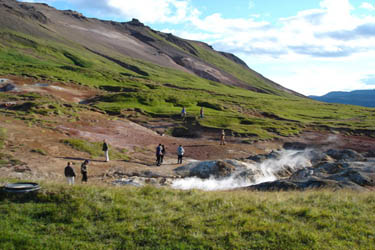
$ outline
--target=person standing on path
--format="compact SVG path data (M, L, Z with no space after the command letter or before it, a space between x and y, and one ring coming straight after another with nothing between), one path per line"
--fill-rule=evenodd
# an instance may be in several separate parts
M161 165L163 162L163 160L166 153L166 150L165 145L161 145Z
M69 185L74 185L74 180L76 175L75 174L74 170L71 166L71 162L68 162L67 165L64 170L64 173Z
M157 166L160 166L161 165L162 153L162 146L163 145L159 144L156 149L156 158Z
M226 144L225 141L225 133L224 128L221 133L220 140L220 145L225 145Z
M181 116L183 120L185 119L186 115L186 110L184 106L181 111Z
M203 107L201 107L200 112L200 118L203 119L204 118L204 114Z
M106 160L104 161L109 162L109 146L106 141L107 140L103 140L103 144L102 149L105 153Z
M178 149L177 150L178 160L177 164L182 164L182 159L185 152L184 147L183 149L182 145L179 145Z
M88 179L87 174L87 166L89 162L90 161L86 160L81 164L82 183L83 182L87 182Z

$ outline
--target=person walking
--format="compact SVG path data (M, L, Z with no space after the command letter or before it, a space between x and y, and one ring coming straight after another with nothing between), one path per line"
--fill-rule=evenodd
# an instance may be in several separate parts
M163 162L163 160L166 153L166 150L165 145L161 145L161 165Z
M102 149L105 153L106 160L104 161L109 162L109 146L106 141L107 140L103 140L103 144Z
M225 145L226 144L225 141L225 133L224 128L221 133L220 140L220 145Z
M177 150L178 159L177 164L182 164L183 154L184 156L185 151L183 147L181 146L183 145L179 145L179 146Z
M87 182L88 179L87 174L87 166L89 162L90 161L86 160L81 164L81 170L82 178L81 182Z
M204 114L203 107L201 107L200 112L200 118L203 119L204 118Z
M159 144L156 149L156 160L157 166L160 166L161 165L162 151L162 146L163 145Z
M66 168L65 166L64 173L66 178L69 185L74 185L74 182L76 174L75 174L74 170L71 166L71 162L68 162Z
M185 119L186 115L186 110L184 106L181 111L181 116L183 120Z

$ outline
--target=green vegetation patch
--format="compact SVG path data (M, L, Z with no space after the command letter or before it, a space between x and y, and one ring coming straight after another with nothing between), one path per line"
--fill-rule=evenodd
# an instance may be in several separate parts
M11 155L0 152L0 167L4 167L20 165L25 165L27 164L15 158Z
M7 132L6 128L4 128L0 127L0 149L3 149L5 145L6 133Z
M120 188L79 185L72 187L58 185L42 184L42 190L34 196L15 197L0 193L0 218L2 222L0 229L0 249L7 249L43 249L47 247L53 249L299 249L373 249L375 242L375 218L373 214L375 207L375 195L371 192L332 192L328 191L265 193L238 191L224 192L181 191L147 186L141 188L125 187Z
M65 139L61 141L61 142L69 146L78 151L84 152L88 153L91 157L99 157L103 156L102 145L104 144L101 142L90 142L85 140L77 139ZM127 155L126 154L126 150L122 149L118 149L113 147L110 147L109 151L109 155L111 159L123 160L127 161L131 158Z

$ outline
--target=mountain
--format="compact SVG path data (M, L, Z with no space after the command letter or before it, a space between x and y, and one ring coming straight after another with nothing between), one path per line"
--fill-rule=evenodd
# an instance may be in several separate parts
M329 92L328 94L321 96L308 96L311 98L315 100L324 102L333 103L339 103L344 104L357 105L367 107L375 107L375 90L353 90L355 91L345 92L341 91Z
M58 10L45 4L19 2L14 0L0 0L0 78L14 79L18 86L0 86L0 104L14 103L18 105L10 110L0 109L4 114L13 116L19 119L43 120L52 115L66 115L68 119L82 116L79 110L83 108L104 113L113 119L124 118L160 132L176 136L188 137L217 136L218 131L225 128L228 133L242 142L249 142L296 135L307 129L316 128L354 130L358 128L371 130L375 124L371 114L372 110L361 108L349 108L338 105L329 105L311 100L270 80L248 67L241 59L230 53L216 51L206 43L179 38L172 34L156 31L135 19L129 22L117 22L88 18L74 10ZM187 111L187 120L181 120L179 114L183 106ZM199 110L204 107L204 119L199 119ZM2 92L13 88L15 91ZM44 89L51 85L54 89ZM71 89L61 89L62 85Z
M88 18L77 12L69 10L60 11L45 4L20 3L13 0L0 0L0 28L16 31L68 45L80 46L88 52L110 60L137 74L147 76L147 73L137 69L134 65L125 64L116 59L116 55L122 55L170 68L190 73L210 80L259 92L270 93L277 93L281 90L293 94L298 94L267 79L248 68L244 62L232 54L214 51L208 44L179 38L173 35L156 31L144 25L136 19L122 23ZM12 39L23 39L25 43L30 42L15 34L4 37L4 32L2 38L7 40Z

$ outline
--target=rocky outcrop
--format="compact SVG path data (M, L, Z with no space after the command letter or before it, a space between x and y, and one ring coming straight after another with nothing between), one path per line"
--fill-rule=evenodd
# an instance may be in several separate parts
M216 178L220 178L227 177L233 174L239 168L245 168L245 166L241 166L234 161L228 160L223 161L220 160L218 161L192 162L184 166L179 167L174 170L179 176L186 177L198 177L204 179L206 179L212 176Z
M341 150L331 149L325 152L311 151L310 156L311 166L309 167L299 169L292 173L289 177L273 181L250 186L246 188L250 190L267 191L307 190L308 189L323 188L338 189L347 188L356 190L360 190L373 187L375 186L375 159L367 158L353 150Z

